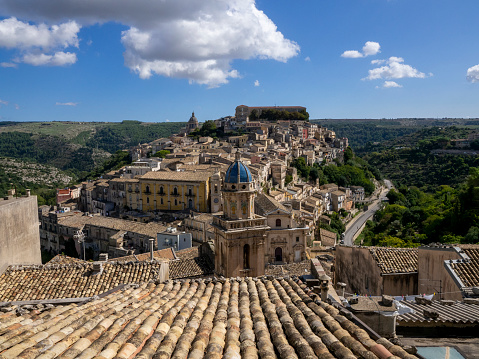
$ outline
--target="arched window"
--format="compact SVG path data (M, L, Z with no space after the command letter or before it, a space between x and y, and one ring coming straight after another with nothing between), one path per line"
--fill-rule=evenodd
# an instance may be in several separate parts
M190 187L188 190L188 196L192 196L193 194L192 190Z
M276 227L281 227L281 219L276 219Z
M159 194L164 194L164 188L165 187L161 186L160 185Z
M174 201L175 207L177 204L177 199L175 199L175 203Z
M245 244L243 250L243 268L245 269L249 269L250 267L250 248L249 244Z
M178 189L175 185L173 192L174 195L178 195Z
M192 199L189 199L188 203L188 207L189 209L193 209L193 203Z
M146 193L150 193L150 188L147 184L146 189Z
M147 204L149 204L149 197L147 197Z
M160 204L163 205L163 198L160 198Z

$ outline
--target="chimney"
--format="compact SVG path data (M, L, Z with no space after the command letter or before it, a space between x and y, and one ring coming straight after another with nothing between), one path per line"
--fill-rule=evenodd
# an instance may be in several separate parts
M99 256L99 261L104 262L108 261L108 253L100 253Z
M322 274L318 279L320 280L321 296L321 301L326 302L328 298L329 282L331 279L330 277L325 274Z
M101 262L94 262L93 265L93 274L101 274L103 271L103 267Z
M337 285L338 289L342 289L342 297L344 297L345 290L346 284L342 282L338 282Z
M29 197L31 196L31 190L30 189L26 189L26 196Z
M155 239L151 238L149 239L150 243L150 260L153 261L154 259L154 243Z

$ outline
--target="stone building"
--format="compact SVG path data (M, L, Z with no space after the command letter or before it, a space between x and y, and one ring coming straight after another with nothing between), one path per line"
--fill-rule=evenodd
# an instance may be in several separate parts
M246 277L263 275L265 268L265 246L266 232L269 228L265 218L254 213L254 185L251 173L247 166L241 161L239 153L237 153L235 162L230 165L226 173L222 189L224 202L222 215L213 216L213 225L215 229L215 272L226 277Z
M286 164L282 161L273 161L270 166L271 170L272 182L273 186L278 187L276 188L284 189L285 185L286 169L287 168Z
M175 211L192 210L200 212L211 212L213 199L213 206L216 211L220 209L220 199L218 195L220 188L220 176L215 176L217 170L206 170L202 171L163 171L149 172L139 178L140 203L137 208L130 208L145 211Z
M346 291L350 293L357 293L363 295L373 295L373 296L385 294L395 296L417 294L418 290L418 248L364 247L340 246L336 246L335 282L343 282L347 284Z
M29 190L27 190L27 197L14 197L14 190L9 190L9 196L4 199L0 199L0 274L9 264L41 264L41 259L40 244L38 228L38 215L37 196L29 196Z
M308 227L299 225L293 217L292 210L287 208L269 196L262 194L258 194L255 199L254 203L255 207L255 213L267 218L267 224L269 228L266 233L265 250L265 262L279 264L299 262L306 258L305 251L308 239L310 239Z

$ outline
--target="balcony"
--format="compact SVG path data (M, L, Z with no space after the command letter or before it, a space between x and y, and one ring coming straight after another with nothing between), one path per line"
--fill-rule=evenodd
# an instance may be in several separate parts
M169 194L174 197L178 197L181 195L179 193L175 193L173 192Z
M186 197L195 197L195 194L193 193L188 193L187 192Z
M160 196L164 196L167 194L164 192L158 192L156 193Z

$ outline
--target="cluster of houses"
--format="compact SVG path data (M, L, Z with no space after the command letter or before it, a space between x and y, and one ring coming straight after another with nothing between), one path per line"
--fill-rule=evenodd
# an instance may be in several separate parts
M295 158L303 157L308 164L319 163L329 163L340 157L348 143L346 138L337 139L333 131L305 121L249 122L248 113L266 108L238 106L235 117L223 118L215 122L225 133L242 130L244 134L217 139L202 137L196 140L188 135L200 126L194 114L180 134L142 144L130 150L134 161L129 165L105 175L96 181L86 182L72 188L58 190L57 195L58 206L54 212L47 207L40 208L41 234L41 248L55 254L64 251L66 245L74 243L80 254L82 246L86 246L95 259L102 251L113 257L148 251L150 238L157 238L169 228L188 235L184 242L196 245L210 242L212 249L216 234L212 228L213 216L224 212L224 179L229 167L239 160L246 166L252 177L251 185L254 192L255 212L260 215L271 216L279 210L284 218L280 222L285 225L273 225L276 230L283 228L291 230L279 242L285 242L282 251L285 255L269 254L267 262L286 262L303 260L306 246L311 244L317 235L315 229L319 220L330 221L324 214L332 211L351 210L355 202L364 200L364 187L343 188L333 184L319 185L304 182L298 177L296 169L287 165ZM291 239L302 244L301 253L286 250ZM302 107L274 107L286 111L302 111ZM164 159L152 156L163 149L169 152ZM161 243L180 243L173 241L156 240L155 248L161 248ZM86 241L78 240L78 232L83 232ZM298 234L291 234L294 228L298 229Z

